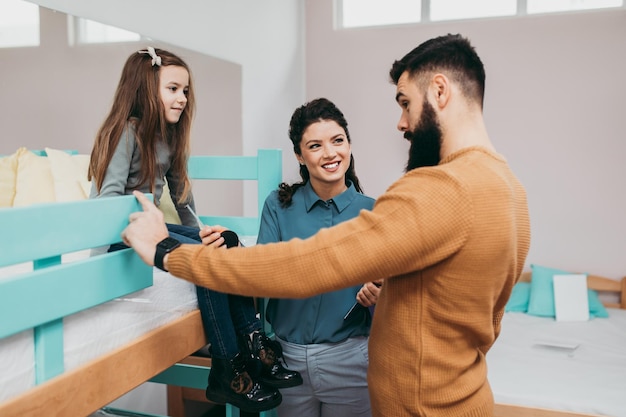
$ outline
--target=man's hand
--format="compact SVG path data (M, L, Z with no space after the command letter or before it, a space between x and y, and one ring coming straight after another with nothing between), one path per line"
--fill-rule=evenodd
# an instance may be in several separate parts
M164 221L163 213L150 201L146 198L144 194L138 191L133 191L133 194L142 206L143 212L134 212L129 217L130 224L125 228L121 235L124 243L133 248L144 262L153 267L156 249L156 245L169 235L167 228Z
M377 281L369 282L364 284L357 294L356 298L357 302L365 307L369 307L375 305L377 301L380 294L381 288L383 281L379 280Z

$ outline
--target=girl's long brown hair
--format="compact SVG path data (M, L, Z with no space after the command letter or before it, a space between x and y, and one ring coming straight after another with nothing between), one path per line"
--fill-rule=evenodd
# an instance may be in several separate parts
M141 159L141 167L140 186L149 182L151 191L154 192L155 178L166 173L157 172L156 161L156 143L159 138L166 141L173 154L171 168L174 174L184 185L182 193L178 197L178 204L189 200L191 185L187 172L187 162L190 152L190 132L195 106L194 92L190 69L184 61L174 54L165 50L155 48L156 54L161 57L161 66L152 65L152 58L146 53L134 53L129 56L123 68L120 80L115 93L113 104L109 113L97 134L91 154L88 179L95 181L96 188L99 192L103 183L107 168L117 147L125 128L134 128L137 143ZM186 105L177 124L167 124L164 111L159 94L159 67L170 65L184 67L189 74L189 86Z

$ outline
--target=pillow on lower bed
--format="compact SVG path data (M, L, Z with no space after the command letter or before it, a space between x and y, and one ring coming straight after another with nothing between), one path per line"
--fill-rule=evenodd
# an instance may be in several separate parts
M530 292L530 283L526 282L518 282L513 288L510 298L505 307L505 312L527 312L528 308Z
M588 295L590 318L596 317L599 318L608 318L609 314L599 297L598 293L594 290L588 289Z
M18 159L19 153L25 151L25 148L20 148L17 152L9 156L0 158L0 207L11 207L13 204L15 193Z
M571 274L571 272L537 265L531 265L532 275L530 287L527 314L545 317L555 317L555 308L553 282L553 276ZM608 317L608 313L600 300L596 291L588 290L589 309L590 317Z
M41 203L54 202L55 200L54 185L50 165L47 157L39 156L30 151L24 150L18 156L17 175L16 179L15 194L13 205L14 207L25 206Z
M71 155L64 151L49 148L45 148L50 165L54 186L56 201L60 202L81 200L88 199L91 186L87 178L89 159L89 155Z

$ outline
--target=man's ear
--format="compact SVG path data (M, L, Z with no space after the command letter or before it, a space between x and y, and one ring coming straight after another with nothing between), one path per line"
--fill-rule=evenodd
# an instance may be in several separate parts
M431 86L434 100L439 109L443 109L447 105L450 98L451 90L450 80L444 74L438 73L432 78Z

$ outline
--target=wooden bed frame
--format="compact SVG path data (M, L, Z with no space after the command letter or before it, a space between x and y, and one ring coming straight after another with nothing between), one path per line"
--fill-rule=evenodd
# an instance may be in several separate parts
M44 416L85 416L108 404L207 344L198 310L140 337L130 344L33 388L25 393L0 405L0 415L7 416L39 417Z
M0 209L0 220L3 225L3 239L0 243L0 267L33 261L33 271L0 280L0 316L15 317L15 321L4 320L0 321L0 339L32 328L34 332L36 386L26 392L0 404L0 416L50 416L87 415L102 407L205 344L199 312L195 312L144 335L127 345L73 370L65 371L63 363L63 318L80 311L128 294L152 285L152 267L147 267L131 249L62 264L61 258L63 254L95 248L117 242L130 213L141 209L133 196Z
M201 383L206 386L207 367L187 368L175 365L207 344L199 309L187 314L140 337L128 344L70 371L63 370L63 317L134 292L152 285L152 270L130 249L98 256L67 264L61 264L61 255L108 245L119 241L120 234L127 224L129 214L141 209L133 195L93 200L47 204L16 208L0 208L0 221L3 226L0 248L0 267L32 261L34 271L0 280L0 317L15 317L15 322L0 320L0 339L33 328L35 337L36 386L0 404L0 416L41 417L87 416L154 377L157 382L196 387ZM259 150L258 156L194 156L188 161L193 178L258 180L259 214L265 197L282 181L282 156L280 150ZM259 223L259 217L200 217L208 224L220 224L235 229L242 235L257 235ZM239 415L238 410L232 408L227 412L233 416Z
M495 403L494 417L601 417L596 415L546 409L542 408L523 407L518 405L502 404ZM588 288L598 291L600 293L609 293L617 296L617 302L603 302L605 307L626 309L626 276L619 281L595 275L587 275L587 282ZM531 272L523 272L519 281L526 282L531 282Z

